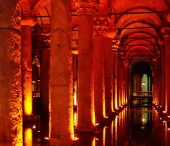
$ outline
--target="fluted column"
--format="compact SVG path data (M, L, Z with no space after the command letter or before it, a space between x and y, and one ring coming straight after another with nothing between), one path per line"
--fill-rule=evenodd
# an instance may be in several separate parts
M95 118L96 123L98 123L102 121L105 115L105 97L104 78L104 57L103 53L104 53L103 47L104 47L103 41L104 37L102 36L96 36L94 39L94 71L94 86L95 108Z
M51 3L51 39L50 72L50 108L50 146L71 146L72 144L72 140L74 135L73 116L73 95L72 78L72 53L70 43L70 25L71 21L70 2L69 0L64 0L66 1L60 0L52 0Z
M0 60L0 116L0 134L1 132L0 141L0 145L5 146L21 146L23 143L23 139L22 135L23 130L22 105L22 98L21 75L21 38L20 33L21 29L20 24L21 15L20 11L20 7L17 0L2 0L1 2L1 6L2 10L0 16L1 19L0 24Z
M95 124L94 101L94 82L93 61L93 13L93 3L90 3L82 2L82 5L80 6L79 25L79 31L78 50L79 54L78 59L78 106L78 121L77 130L83 132L93 131L94 129Z
M111 38L104 38L103 41L104 45L105 43L104 48L103 46L105 52L104 53L104 63L105 67L104 65L105 77L105 101L106 111L106 115L108 116L112 113L113 109L113 68L112 70L113 64L112 47L112 42Z

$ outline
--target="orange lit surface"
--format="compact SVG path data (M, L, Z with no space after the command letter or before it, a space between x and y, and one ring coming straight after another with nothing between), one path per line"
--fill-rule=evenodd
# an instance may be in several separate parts
M8 61L9 65L6 69L7 69L8 74L6 79L5 80L10 83L9 84L9 89L8 87L9 94L8 93L5 95L9 95L6 101L10 102L5 106L9 106L7 111L5 111L6 113L7 114L3 116L9 117L7 124L9 121L10 125L6 124L5 129L9 129L11 131L7 131L5 132L9 134L8 136L10 137L4 137L4 141L7 142L11 142L7 145L14 146L22 146L23 144L23 131L22 106L22 97L21 78L21 37L19 32L20 32L21 27L19 23L20 23L21 16L20 9L20 5L16 2L12 9L14 9L13 14L9 20L9 23L11 23L11 28L10 30L6 32L9 33L8 48L6 48L9 54L7 61ZM11 11L12 12L9 8L7 14ZM4 44L7 43L6 41ZM15 31L12 30L16 29L15 30Z
M32 129L30 128L26 128L24 131L24 146L33 146L33 142L32 135L33 137Z
M102 142L103 146L105 146L106 138L106 127L104 127L103 130L103 144Z
M24 101L24 111L25 115L31 115L32 113L32 95L29 95L29 91ZM32 92L32 91L31 90L31 92Z

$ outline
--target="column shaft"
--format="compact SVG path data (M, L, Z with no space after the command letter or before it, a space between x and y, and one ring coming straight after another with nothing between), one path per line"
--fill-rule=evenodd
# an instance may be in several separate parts
M160 104L163 108L164 110L165 108L165 91L166 93L165 88L165 52L166 54L165 49L163 46L161 49L161 91Z
M120 107L122 104L122 97L123 93L122 95L123 91L122 93L123 89L123 87L122 80L123 82L122 77L123 77L122 74L123 74L122 70L123 72L122 68L122 64L120 60L118 60L118 67L117 65L118 69L117 79L118 77L117 83L118 89L117 87L118 93L118 103L119 103L118 107Z
M1 2L1 6L3 10L0 15L2 21L0 21L0 29L1 27L0 34L0 78L0 132L1 133L0 140L0 145L7 146L5 145L16 146L21 146L23 143L23 139L22 135L23 127L22 122L23 124L22 113L22 99L21 76L21 43L20 28L21 30L20 23L20 8L17 2L19 1L15 0L12 1L8 0L2 0Z
M93 44L92 40L93 36L93 16L90 14L83 14L79 16L79 39L78 50L79 54L78 59L78 124L77 129L80 131L92 131L94 128L95 121L94 112L94 83L93 60L93 47L92 49Z
M103 43L105 44L104 47L105 52L104 54L105 74L105 101L106 111L106 115L108 116L112 113L113 109L113 71L112 67L113 65L112 46L112 40L109 38L104 38Z
M165 109L168 113L169 115L170 113L170 66L169 68L170 60L170 39L169 37L166 41L165 56L165 73L166 71L165 76L165 87L166 85L165 92Z
M21 51L22 59L21 63L22 71L22 76L23 98L24 112L23 112L25 117L30 116L32 113L32 39L32 27L30 26L24 25L23 24L21 28L22 36Z
M158 81L159 77L158 74L158 63L159 62L155 61L153 63L153 102L157 104L158 104L159 94L159 89L158 86L159 88Z
M125 100L125 103L127 103L129 96L129 89L128 91L129 87L128 89L129 85L129 65L128 61L125 61L124 64L124 86L125 94L124 92L125 96L124 94L125 98L124 96Z
M114 111L117 107L117 101L116 92L117 94L116 89L116 53L117 52L113 51L113 68L112 66L113 74L113 109Z
M102 43L103 41L103 36L98 36L94 38L94 86L95 108L95 118L96 123L101 122L103 119L105 115L105 99L104 90L105 92L104 85L104 61L103 48L104 44Z
M49 78L50 62L50 49L46 49L48 48L42 50L42 59L40 71L40 82L41 80L40 88L41 88L40 90L41 94L40 92L41 100L41 126L42 124L41 129L41 141L43 142L45 137L49 137Z
M51 44L50 67L50 121L50 146L68 146L72 145L72 140L74 135L73 116L73 99L72 74L72 55L70 43L70 25L71 21L70 2L69 0L64 0L66 1L60 0L52 0L51 3Z

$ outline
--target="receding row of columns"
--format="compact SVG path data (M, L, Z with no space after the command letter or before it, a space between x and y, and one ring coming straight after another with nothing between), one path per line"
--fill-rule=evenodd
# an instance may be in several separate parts
M83 14L79 16L79 22L78 73L78 122L77 127L78 131L84 132L93 131L96 123L100 122L123 104L127 102L128 89L128 64L121 62L118 58L118 54L112 51L112 39L102 36L93 37L93 15L89 14ZM42 118L42 125L44 124L43 136L50 136L50 145L71 145L73 138L74 140L73 117L73 84L72 55L70 43L70 29L69 25L71 22L70 10L68 1L54 0L52 1L51 28L51 52L47 49L43 51L42 56L43 58L41 70L50 70L50 72L41 72L41 78L42 86L41 93L43 101L42 107L43 111ZM0 63L1 71L0 69L1 103L0 117L1 121L0 130L2 134L0 142L2 144L22 145L23 141L22 134L22 126L23 116L27 118L32 115L32 49L31 36L32 26L24 24L21 30L22 36L20 37L17 32L5 28L0 31L1 35L0 40L3 45L1 46ZM157 88L161 85L166 85L161 88L163 90L159 102L163 105L169 114L170 112L170 107L169 103L170 97L170 89L169 85L170 79L169 74L170 70L168 66L170 62L169 55L170 42L168 39L165 49L162 53L162 62L166 62L165 66L162 64L164 71L161 76L162 81L160 84L160 80L156 80L159 75L157 73L158 69L156 63L154 67L154 78L155 88L154 97L158 96ZM16 1L13 1L10 7L13 14L17 8L18 10ZM49 118L49 129L45 129L46 122L45 118ZM46 90L44 89L49 86L42 87L46 84L50 84L50 90ZM10 12L9 17L4 18L9 20L11 14ZM22 37L22 44L20 45L21 39ZM3 4L7 4L5 0ZM60 9L61 7L66 9ZM163 95L165 92L165 98ZM13 127L16 127L14 131Z
M93 15L89 13L84 13L79 16L79 27L78 50L78 71L73 71L78 77L78 93L77 101L78 99L77 108L78 115L77 130L79 132L93 132L95 129L95 124L102 121L105 117L110 116L114 110L127 101L124 97L120 97L124 96L125 92L126 88L124 84L122 90L116 92L124 92L118 97L116 97L119 103L114 103L115 97L113 90L113 85L115 82L113 79L113 72L115 72L113 64L112 39L102 36L97 36L93 37ZM67 62L71 61L70 55L71 49L69 45L64 45L69 43L69 37L67 40L63 38L70 36L67 26L69 17L66 14L64 10L62 13L62 22L58 13L52 13L52 18L55 17L52 21L51 48L51 61L50 68L51 66L50 83L50 103L51 107L50 119L51 117L50 124L50 145L58 144L69 145L67 141L72 141L73 131L73 95L71 92L67 92L71 87L72 83L70 79L72 76L72 71L69 72L70 64ZM53 11L57 10L56 5L63 6L64 2L58 1L53 4L56 7L52 7ZM121 81L118 78L117 83ZM76 69L75 65L71 65ZM73 74L74 80L76 76ZM67 20L63 21L63 19L64 18ZM58 94L62 91L62 94ZM122 74L123 72L118 73ZM124 74L121 76L124 77ZM117 107L114 105L117 104ZM124 65L122 69L123 71Z
M170 75L169 77L170 71L169 65L170 61L170 39L169 34L166 34L166 35L165 39L164 44L161 48L160 54L160 58L152 60L153 82L153 102L158 106L159 106L161 112L162 112L165 114L170 115Z

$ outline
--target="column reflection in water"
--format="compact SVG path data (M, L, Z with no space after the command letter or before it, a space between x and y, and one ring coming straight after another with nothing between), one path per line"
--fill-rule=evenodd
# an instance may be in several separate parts
M33 133L32 128L28 127L26 128L24 128L24 146L33 146Z
M86 133L88 134L84 133L80 133L82 134L77 134L78 138L78 140L75 145L76 146L96 146L96 140L94 134Z
M152 113L147 111L146 109L142 109L144 110L139 110L132 112L131 113L131 126L130 124L131 136L130 134L132 141L133 145L147 145L151 144L152 128Z
M118 117L117 115L115 119L115 123L114 132L115 132L114 141L115 146L117 146L118 134Z
M122 112L118 114L113 118L106 121L103 127L99 129L99 133L95 134L78 134L79 139L76 146L142 146L140 145L147 146L169 146L170 144L170 131L167 129L170 128L170 124L166 121L161 121L160 122L158 113L154 110L146 109L129 109L125 108Z
M127 115L127 109L125 109L119 114L118 121L118 125L117 123L118 128L117 129L117 146L127 146L129 145L128 130Z

